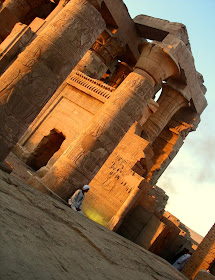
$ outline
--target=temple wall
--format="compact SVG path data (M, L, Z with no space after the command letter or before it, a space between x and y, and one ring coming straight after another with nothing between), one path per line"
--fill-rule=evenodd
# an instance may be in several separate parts
M162 222L154 215L151 216L151 217L144 228L141 231L135 239L134 242L143 247L150 250L150 248L159 237L166 227L166 225Z
M32 128L31 134L22 146L25 149L30 153L33 153L36 148L44 136L48 135L52 129L55 129L62 133L66 138L60 150L56 156L55 154L55 159L52 159L52 165L55 161L57 157L58 158L74 139L78 135L79 131L85 127L90 121L92 117L98 109L102 106L102 102L101 102L86 94L68 85L62 92L62 93L52 105L48 112L41 117L35 124L34 128Z
M51 158L47 165L48 168L53 165L60 155L64 152L79 133L83 129L88 125L93 115L102 107L104 103L111 94L111 90L115 90L101 82L96 82L96 80L88 78L79 72L74 72L66 82L64 87L57 92L55 94L42 111L37 117L23 137L20 140L14 149L15 154L21 158L25 162L30 165L32 159L32 155L44 137L46 137L54 129L63 134L65 138L60 148Z
M137 188L143 178L131 170L137 159L145 158L144 150L149 143L135 134L135 125L133 125L123 138L118 146L114 150L98 173L90 183L91 189L84 202L83 209L88 217L97 220L99 215L102 220L102 224L106 225L110 219L114 216L125 201L133 189Z
M167 200L165 193L156 193L155 184L180 149L188 133L196 129L202 112L207 104L204 96L206 89L203 84L203 77L196 71L186 29L183 25L141 15L132 20L122 0L103 0L73 1L63 0L54 4L44 0L30 1L6 0L0 9L0 73L5 72L0 80L2 87L0 112L3 117L0 127L2 140L0 166L3 166L5 157L16 144L13 150L24 162L38 171L32 183L37 181L40 191L47 187L66 201L76 190L86 184L90 184L91 188L83 203L83 211L91 219L117 232L154 253L168 260L185 246L191 246L177 218L164 211ZM162 93L157 102L153 101L157 92L162 87ZM146 39L155 40L149 44ZM20 9L20 2L25 4Z

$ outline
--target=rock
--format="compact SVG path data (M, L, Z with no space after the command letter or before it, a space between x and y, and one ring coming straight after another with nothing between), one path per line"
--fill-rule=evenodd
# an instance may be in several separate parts
M7 280L32 279L92 279L97 280L106 279L133 280L137 279L158 280L164 279L173 280L182 280L188 279L164 260L113 232L86 218L60 202L32 188L22 181L6 173L0 171L0 179L1 193L0 198L1 220L1 236L0 240L1 262L1 279Z

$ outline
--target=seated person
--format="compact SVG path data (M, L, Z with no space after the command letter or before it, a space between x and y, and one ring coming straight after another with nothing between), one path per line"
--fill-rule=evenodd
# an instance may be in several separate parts
M81 188L83 189L78 189L72 196L68 201L68 203L71 207L73 210L78 211L78 212L83 214L82 210L81 212L81 207L84 199L85 197L85 193L89 191L90 187L89 185L85 185Z

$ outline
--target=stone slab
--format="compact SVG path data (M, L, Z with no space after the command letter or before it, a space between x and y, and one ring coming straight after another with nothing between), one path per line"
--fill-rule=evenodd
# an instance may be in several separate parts
M215 280L215 276L211 274L205 270L200 270L196 275L194 279L195 280Z
M134 22L139 32L141 37L153 40L161 41L169 34L171 34L181 39L185 44L188 48L191 51L190 47L189 40L186 28L183 24L175 22L171 22L167 20L160 19L145 15L139 15L134 18Z

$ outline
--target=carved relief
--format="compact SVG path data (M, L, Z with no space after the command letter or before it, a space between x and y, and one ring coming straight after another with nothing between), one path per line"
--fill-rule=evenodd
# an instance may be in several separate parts
M9 116L13 115L16 120L18 125L23 128L31 122L47 101L57 88L71 71L77 63L101 32L104 27L104 22L100 14L87 1L81 0L74 0L69 3L54 19L31 44L18 58L8 70L2 76L0 80L0 96L1 104L0 111L3 110ZM18 139L19 135L14 135L14 139ZM5 123L1 123L1 126L8 125ZM9 117L6 122L10 122Z

